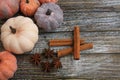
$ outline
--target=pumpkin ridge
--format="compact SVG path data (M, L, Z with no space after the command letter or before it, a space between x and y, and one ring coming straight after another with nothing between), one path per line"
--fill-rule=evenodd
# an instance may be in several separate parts
M8 51L3 51L5 52L2 52L0 56L3 56L2 59L5 60L3 59L7 60L11 60L13 62L16 61L16 57L10 54L10 52L8 55ZM10 55L9 56L9 57L6 56ZM12 58L13 59L11 59L11 58Z
M34 8L32 7L31 9L28 5L27 7L29 7L24 9L24 14L28 14L32 15L34 13L30 10L33 10L35 12ZM27 8L27 12L26 10Z
M4 66L4 68L1 69L2 72L4 72L4 73L2 73L5 76L5 78L8 78L8 79L11 78L13 76L14 72L12 72L11 70L8 69L9 66L7 66L8 67ZM7 72L10 71L10 74ZM3 65L2 65L3 66ZM6 68L5 67L6 67ZM5 69L4 68L5 68Z
M9 46L11 46L10 49L11 51L15 53L19 52L23 53L23 51L21 47L19 45L19 41L17 40L18 38L16 40L16 37L13 41L15 42L12 42L11 42ZM15 44L13 45L12 43L13 43Z
M13 4L11 7L10 4L6 5L8 6L10 12L10 8L11 9L11 14L14 13L15 13L11 8L12 8Z
M59 22L54 19L49 18L49 21L52 23L49 25L53 26L50 28L54 29L60 27L58 26L59 24L58 25ZM53 20L55 21L52 21Z
M18 0L0 0L0 8L1 6L0 11L0 19L4 19L12 17L12 16L18 12L19 2Z
M1 80L7 80L7 78L2 74L4 73L0 72L0 76Z
M21 25L20 23L18 28L24 25L26 24L24 23L28 23L26 25L29 23L33 23L33 21L27 17L26 18L23 22L23 17L22 16L18 16L22 18L16 20L15 22L17 25L20 20L21 22L20 21Z
M38 32L38 27L36 25L32 24L29 25L31 26L27 26L30 28L25 27L27 28L22 27L20 28L25 28L20 32L23 33L25 32L23 31L27 32L25 31L30 31L30 34L32 29L33 30L35 31L31 32L33 33L33 32L37 34ZM34 29L33 28L32 26L34 26ZM27 25L29 24L24 24ZM36 27L35 28L35 26L36 26Z
M4 47L9 51L11 51L9 46L6 46L10 44L10 40L12 40L8 38L12 35L8 35L10 36L6 37L2 40L3 44ZM6 44L6 42L7 42L7 43Z
M57 14L57 17L56 15L52 15L51 17L55 17L55 19L58 19L56 20L60 25L63 21L63 18L59 16L61 15L59 14Z
M46 28L46 32L47 31L51 30L49 19L44 19L44 21L40 21L47 24L40 24L43 26L45 27L41 27L45 30ZM45 22L45 20L46 20L46 21ZM48 26L50 27L47 27Z
M39 6L40 5L39 1L35 0L21 0L20 7L22 13L26 16L33 16L35 12Z
M15 38L15 35L12 35L12 38L10 38L8 39L8 37L6 37L7 38L6 40L8 40L8 41L5 41L5 38L3 42L4 45L3 46L6 48L6 50L8 50L8 51L12 51L11 47L12 48L11 45L15 44L15 41L13 40ZM14 41L13 44L11 44L11 41ZM9 37L11 37L11 35ZM7 44L6 42L8 42ZM11 40L12 39L12 40ZM16 40L17 41L17 40ZM4 41L5 41L5 42Z
M1 41L5 41L3 40L9 36L7 35L11 35L10 34L3 36L2 37L3 33L7 33L6 32L2 32L1 35Z
M10 8L9 4L7 5L8 7L7 11L8 10L9 11L9 15L12 15L13 17L12 13L14 13Z
M13 66L13 64L11 65L10 63L16 63L16 64L18 63L13 61L8 60L4 61L4 64L3 65L9 66ZM14 73L17 69L17 66L14 66L16 68L10 67L6 67L10 70L12 71L10 72L14 71Z
M26 37L28 39L32 37L32 40L31 40L34 44L37 40L38 42L38 37L36 36L36 32L34 32L34 34L27 31L24 31L23 33L25 38ZM28 35L29 35L29 36L28 37Z
M21 36L19 37L20 39L19 40L21 39L20 37L22 37L22 39L22 40L26 41L24 40L28 40L24 43L28 42L26 43L30 42L33 46L29 46L27 45L29 44L27 44L23 46L23 42L21 43L20 44L21 41L19 41L19 43L20 47L23 51L23 52L27 52L31 50L32 50L32 49L34 46L34 43L28 39L23 36ZM25 46L26 48L27 46L30 47L32 48L26 50Z

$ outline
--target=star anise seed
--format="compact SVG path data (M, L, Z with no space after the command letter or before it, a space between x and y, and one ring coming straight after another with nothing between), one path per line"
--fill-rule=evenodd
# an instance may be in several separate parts
M31 56L31 60L30 61L36 65L38 66L40 63L41 59L40 54L36 53Z
M59 58L54 58L56 59L53 59L52 65L53 63L53 67L57 69L62 67L62 63L61 63Z
M45 53L44 54L46 58L49 58L54 57L54 51L49 48L50 49L45 49Z
M51 66L51 65L49 61L45 61L47 62L41 62L42 67L44 72L50 72Z

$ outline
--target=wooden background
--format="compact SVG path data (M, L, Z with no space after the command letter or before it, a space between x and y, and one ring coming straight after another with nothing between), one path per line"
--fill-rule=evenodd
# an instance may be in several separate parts
M120 80L120 30L120 0L59 0L58 4L60 5L64 12L64 22L60 28L58 28L54 31L46 33L42 31L40 31L39 40L36 45L34 49L30 52L23 55L16 55L18 62L18 69L14 76L11 80L57 80L85 80ZM87 43L88 42L93 42L94 44L94 48L90 50L82 51L81 54L81 59L78 61L73 60L73 56L72 55L66 56L62 58L61 59L63 66L63 68L56 71L50 73L46 73L42 72L40 67L37 67L33 65L29 62L29 59L31 55L37 52L41 53L44 48L48 48L48 42L50 39L61 38L59 39L66 38L71 38L73 37L73 33L74 25L79 25L81 30L81 37L85 39ZM66 47L53 47L50 49L55 49L55 51L65 48ZM0 24L3 24L2 20Z

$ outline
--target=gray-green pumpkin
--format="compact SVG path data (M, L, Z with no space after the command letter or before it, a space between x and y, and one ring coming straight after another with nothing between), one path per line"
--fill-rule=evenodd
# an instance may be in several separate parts
M63 21L63 12L61 8L56 4L51 2L52 3L45 3L41 5L38 9L35 14L35 16L34 16L38 26L41 28L42 28L46 31L51 31L55 29L60 26Z

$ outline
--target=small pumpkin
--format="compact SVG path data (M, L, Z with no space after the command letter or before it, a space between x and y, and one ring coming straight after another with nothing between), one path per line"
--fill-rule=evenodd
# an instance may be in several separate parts
M63 21L63 12L59 6L57 4L53 3L45 3L40 7L39 7L34 16L38 26L41 28L42 28L46 31L50 31L55 29L60 26Z
M21 10L22 13L26 16L33 16L37 9L40 5L39 1L37 0L21 0L20 6Z
M17 62L16 57L9 52L7 51L2 51L4 52L0 52L0 80L8 80L8 79L13 77L15 72L16 72L17 68Z
M59 0L39 0L40 3L44 3L53 2L55 3Z
M31 51L33 48L38 39L38 27L33 22L30 18L21 16L16 17L8 19L2 26L1 29L1 40L5 49L11 52L18 54L23 54L25 52Z
M0 0L0 19L9 18L13 16L14 14L18 12L19 8L19 4L20 0Z

